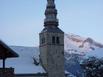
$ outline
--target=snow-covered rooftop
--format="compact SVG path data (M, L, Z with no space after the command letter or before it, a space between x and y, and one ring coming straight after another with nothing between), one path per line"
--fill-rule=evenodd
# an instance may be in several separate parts
M23 47L15 46L13 47L14 46L10 47L17 53L19 54L19 57L17 58L11 58L6 60L6 67L11 67L15 68L15 74L30 74L41 73L45 73L45 71L41 65L40 64L38 65L34 64L33 57L38 61L39 61L39 52L37 48L31 47ZM0 61L0 67L2 67L2 61Z

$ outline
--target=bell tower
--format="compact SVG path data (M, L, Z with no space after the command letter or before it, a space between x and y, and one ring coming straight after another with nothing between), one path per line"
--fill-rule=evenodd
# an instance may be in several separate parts
M45 12L44 28L39 35L40 37L40 58L42 66L43 66L48 74L48 77L62 77L66 76L64 74L64 32L58 27L59 23L58 25L57 13L57 9L56 11L54 0L47 0L47 4Z

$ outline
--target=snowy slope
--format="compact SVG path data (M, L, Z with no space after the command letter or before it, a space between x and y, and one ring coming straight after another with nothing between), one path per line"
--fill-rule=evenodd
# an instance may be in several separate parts
M45 72L41 65L40 64L38 65L34 64L33 57L36 58L34 59L38 61L39 59L39 55L38 48L30 47L15 46L11 46L11 47L15 52L19 54L19 57L18 58L14 58L8 59L6 61L6 67L11 67L15 68L15 74L28 74L41 73L45 73ZM2 63L1 61L0 61L0 66L2 66L1 62Z
M30 47L16 46L11 46L9 47L15 51L15 52L19 54L19 57L17 58L11 58L6 60L6 67L11 67L15 68L15 74L33 74L42 73L46 73L42 66L40 64L39 59L39 53L40 55L39 48L37 47ZM65 73L69 75L69 77L77 77L75 76L71 73L65 70ZM2 67L2 61L0 61L0 67ZM39 63L39 64L35 64L34 62L34 58L36 62Z
M90 57L94 56L95 57L99 58L103 58L103 48L98 48L100 49L93 50L95 51L87 52L85 57L87 58Z

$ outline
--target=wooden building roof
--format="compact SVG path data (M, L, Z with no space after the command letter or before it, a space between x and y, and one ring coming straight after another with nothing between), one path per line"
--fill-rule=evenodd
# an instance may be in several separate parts
M2 41L0 39L0 59L12 58L13 57L18 57L19 55L10 48Z

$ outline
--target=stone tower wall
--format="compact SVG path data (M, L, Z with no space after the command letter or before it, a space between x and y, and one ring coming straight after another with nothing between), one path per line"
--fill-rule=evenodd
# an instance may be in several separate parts
M42 61L41 61L47 72L49 77L64 77L64 34L62 33L44 33L40 35L40 38L45 38L45 43L41 44L40 49L40 57ZM60 43L58 45L57 43L53 44L52 41L52 37L59 37L60 39L59 38Z

